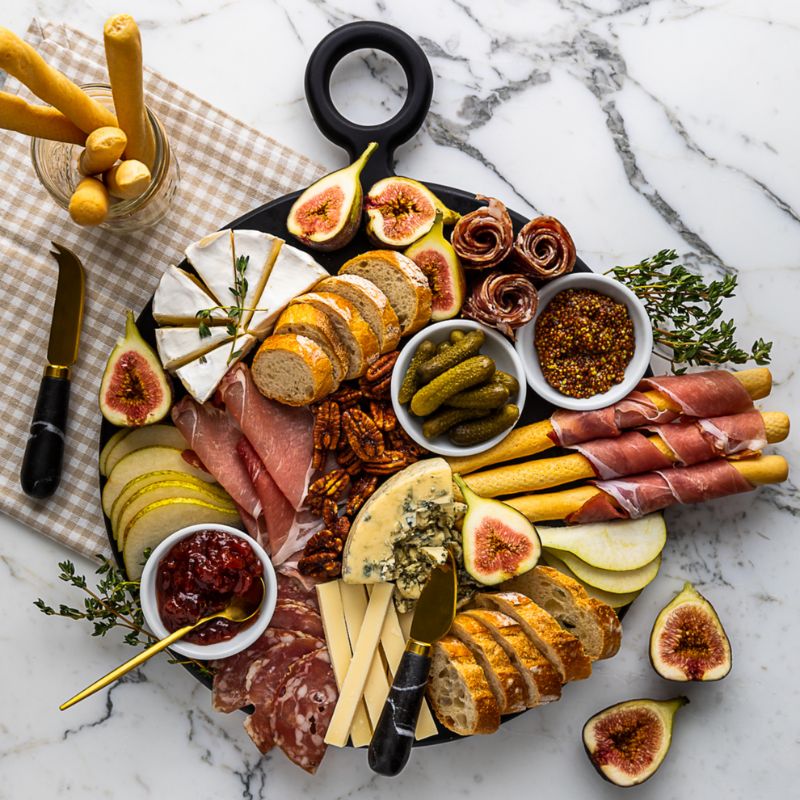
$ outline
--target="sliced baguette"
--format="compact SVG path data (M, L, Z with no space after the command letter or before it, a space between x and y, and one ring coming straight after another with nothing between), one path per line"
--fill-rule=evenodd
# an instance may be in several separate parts
M328 292L313 292L298 296L293 302L311 305L326 315L348 354L349 366L346 379L361 377L372 362L378 358L380 349L377 337L353 304L342 297Z
M463 613L474 618L484 625L504 650L525 681L527 692L527 707L533 707L558 700L561 696L562 682L560 675L549 661L533 644L515 620L500 612L487 609L469 609Z
M303 303L297 303L289 306L282 312L275 325L274 334L295 334L304 336L313 340L320 346L331 361L334 378L334 391L345 377L349 367L349 356L326 314L311 305Z
M541 608L529 598L517 592L504 592L500 593L481 593L476 596L476 603L479 607L498 610L516 620L534 644L554 666L559 673L563 682L588 678L591 673L591 661L577 638L563 629L553 617Z
M282 334L267 337L257 352L252 365L252 376L257 387L264 396L290 406L301 406L320 400L333 390L334 382L331 362L318 344L309 338L294 334Z
M348 261L340 268L339 273L358 275L374 283L387 297L400 322L402 335L409 335L419 330L430 321L432 295L428 281L421 269L408 257L391 250L375 250L360 255Z
M503 584L500 588L509 591L517 591L530 598L557 620L562 627L580 640L586 652L593 661L611 657L617 653L620 647L622 628L619 620L612 607L591 597L580 584L552 567L539 566Z
M398 318L384 293L372 282L361 276L347 274L323 279L315 288L316 291L336 294L350 301L364 318L378 338L381 354L397 349L400 337L400 324Z
M465 644L483 669L488 683L493 693L501 714L514 713L526 709L526 688L525 681L504 650L484 625L477 620L464 614L458 614L453 621L450 632Z
M448 729L460 735L491 734L499 728L500 712L483 670L478 664L469 649L455 637L446 634L432 649L432 663L428 687L428 696L433 710L440 723Z

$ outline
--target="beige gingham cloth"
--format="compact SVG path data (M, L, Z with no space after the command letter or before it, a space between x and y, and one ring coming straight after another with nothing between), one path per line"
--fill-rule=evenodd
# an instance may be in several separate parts
M101 419L96 396L107 357L124 328L125 309L141 310L154 291L160 275L169 263L179 263L185 246L256 206L311 183L323 172L317 164L223 113L153 71L145 69L146 101L163 123L180 166L181 180L168 217L144 232L124 235L76 226L37 181L31 162L28 137L0 130L0 220L0 267L4 284L0 314L0 510L74 550L89 556L110 551L100 506L98 474L98 448ZM79 359L73 372L63 476L57 493L45 501L31 500L20 489L19 472L46 354L58 266L49 253L51 239L60 242L80 256L86 272L87 293ZM107 82L102 43L68 26L33 20L26 37L43 57L77 83ZM32 99L27 90L9 76L3 89Z

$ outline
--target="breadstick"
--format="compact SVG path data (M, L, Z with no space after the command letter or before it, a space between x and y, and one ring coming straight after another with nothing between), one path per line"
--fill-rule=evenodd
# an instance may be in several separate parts
M14 131L38 138L59 141L72 144L83 145L87 135L55 108L48 106L32 105L16 95L0 91L0 128Z
M120 123L128 138L126 158L139 160L152 170L155 154L155 141L152 129L145 110L143 91L142 50L139 30L132 16L125 14L119 14L108 19L104 27L104 40L107 64L115 107Z
M85 148L79 160L79 172L85 176L96 175L110 169L121 156L127 143L127 137L121 129L114 127L103 127L97 129L88 135Z
M537 491L576 481L597 477L589 459L578 453L573 453L565 456L546 459L539 459L519 464L505 466L471 474L464 479L467 485L478 494L484 497L493 497ZM763 412L762 416L766 432L767 442L772 443L782 441L789 435L789 416L781 412ZM658 435L648 436L648 441L672 461L676 460L675 454Z
M570 515L579 511L586 502L605 492L594 486L581 486L572 489L555 492L525 495L507 500L507 504L517 509L533 522L565 519ZM783 482L788 476L788 464L782 456L768 455L757 458L728 462L749 482L755 486Z
M548 419L515 430L496 446L476 455L446 459L453 471L465 475L486 466L539 453L556 446L555 441L549 437L555 432ZM769 395L772 383L771 372L766 368L756 368L731 373L744 387L753 400L761 399ZM642 393L660 410L679 411L678 407L668 398L655 391L649 391Z
M151 174L146 165L137 160L132 159L123 161L110 169L104 176L105 183L111 195L125 199L134 199L140 196L151 183Z
M60 72L47 64L33 48L8 29L0 27L0 68L17 78L42 100L58 109L80 129L87 134L99 127L117 125L116 115L92 98Z
M69 208L70 215L77 224L88 226L99 225L106 219L109 207L109 197L107 189L101 181L93 177L86 177L81 180L70 199Z

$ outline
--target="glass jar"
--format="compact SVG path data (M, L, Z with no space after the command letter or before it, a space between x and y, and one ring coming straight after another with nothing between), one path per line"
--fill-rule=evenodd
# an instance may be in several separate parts
M152 180L145 192L135 199L128 200L111 197L108 216L99 227L120 232L133 232L142 230L161 220L167 212L177 189L180 178L178 161L171 151L165 130L156 115L146 106L146 112L154 133L156 148L153 166L151 170ZM31 146L31 157L37 177L59 206L68 210L70 198L82 177L77 168L78 160L83 148L77 145L43 139L33 138ZM106 84L94 83L81 86L92 97L113 111L113 98L110 86Z

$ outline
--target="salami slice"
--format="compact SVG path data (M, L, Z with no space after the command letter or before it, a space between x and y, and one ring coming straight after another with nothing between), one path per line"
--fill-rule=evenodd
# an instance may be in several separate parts
M461 217L454 227L451 238L452 244L464 267L468 269L486 269L496 266L510 253L513 242L513 228L511 219L504 204L496 199L476 194L475 198L488 204Z
M523 275L492 272L475 284L462 309L462 316L495 328L514 341L516 329L532 320L538 305L538 293L530 279Z
M540 216L528 222L520 231L513 245L514 258L521 267L540 280L549 280L571 272L576 262L576 249L570 234L560 221L551 216Z
M269 627L301 631L308 635L324 638L323 628L320 614L308 603L296 600L277 600L274 613Z
M299 581L293 577L278 573L277 576L277 592L279 600L296 600L307 604L318 611L319 607L317 595L315 588L308 589Z
M315 773L327 749L324 739L338 698L338 690L327 649L323 648L310 654L296 663L280 688L274 703L271 720L274 741L293 762L311 774Z

